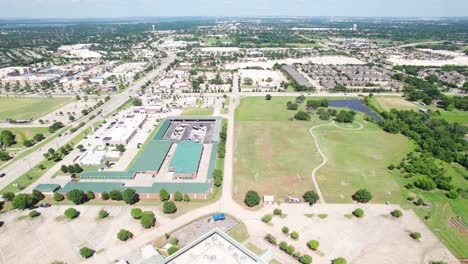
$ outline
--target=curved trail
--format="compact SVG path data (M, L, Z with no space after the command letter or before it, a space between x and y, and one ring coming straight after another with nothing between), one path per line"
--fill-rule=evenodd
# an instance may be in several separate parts
M312 180L314 184L316 190L319 197L319 202L321 203L325 203L325 201L318 184L316 178L316 172L325 165L328 161L328 160L321 150L316 136L314 135L313 130L320 127L327 126L333 126L342 129L354 131L352 130L359 130L363 128L363 124L360 123L356 121L354 122L360 125L359 126L358 128L346 128L339 126L333 121L332 122L325 124L317 125L309 129L309 132L313 139L318 152L319 153L323 160L318 166L313 169L312 174Z

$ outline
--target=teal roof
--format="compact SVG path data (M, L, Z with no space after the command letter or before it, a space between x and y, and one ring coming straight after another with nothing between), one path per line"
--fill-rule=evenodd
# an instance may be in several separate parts
M174 169L175 174L191 174L197 172L201 157L203 149L203 144L192 142L194 141L185 140L178 143L175 152L171 161L169 167Z
M160 125L158 130L152 139L153 140L161 140L169 127L171 123L170 120L166 119Z
M200 194L207 193L212 187L211 183L153 183L152 186L143 187L133 186L123 186L121 182L70 182L58 191L62 193L65 193L74 189L78 189L86 192L86 191L90 190L96 193L109 192L113 190L118 190L122 191L128 188L132 188L138 193L159 193L161 189L166 189L170 193L174 193L178 191L184 193L195 193Z
M213 173L215 169L217 161L218 155L218 142L213 142L212 147L211 153L210 160L207 177L208 180L212 180L213 178Z
M60 188L60 185L56 184L39 184L33 189L42 192L53 192Z
M125 179L129 180L134 178L134 172L118 171L89 171L81 173L80 178L83 179L112 179L121 180Z
M148 142L148 143L144 148L143 152L139 156L133 165L130 169L130 171L137 172L158 171L162 165L167 154L171 148L172 142L168 140L153 140Z

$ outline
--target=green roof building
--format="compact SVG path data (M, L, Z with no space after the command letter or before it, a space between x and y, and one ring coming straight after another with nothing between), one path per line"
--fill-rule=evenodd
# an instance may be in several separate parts
M169 170L174 172L174 177L181 179L192 179L196 178L202 154L203 150L203 144L192 142L194 141L185 140L178 143L174 154L172 158L169 166Z

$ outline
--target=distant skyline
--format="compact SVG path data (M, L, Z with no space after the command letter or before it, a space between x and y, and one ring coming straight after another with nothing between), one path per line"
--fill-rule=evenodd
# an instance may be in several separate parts
M0 19L23 18L110 18L133 17L182 16L309 16L336 16L359 17L437 17L468 16L468 0L0 0Z

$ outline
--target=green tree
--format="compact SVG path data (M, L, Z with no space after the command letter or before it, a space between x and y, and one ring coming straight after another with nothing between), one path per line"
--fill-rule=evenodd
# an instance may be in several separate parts
M319 241L315 240L311 240L309 241L308 241L307 245L310 249L315 250L317 250L319 246Z
M259 204L261 199L260 198L259 194L255 191L251 190L249 190L246 194L244 201L245 204L250 207L253 207Z
M7 192L3 194L3 198L7 201L11 201L10 202L14 199L15 195L13 192Z
M71 201L75 204L77 205L85 203L88 200L86 195L82 190L74 189L66 193L66 195L67 199Z
M190 200L190 198L188 194L186 192L184 195L184 202L189 202Z
M127 241L127 240L132 238L134 234L129 231L124 229L122 229L118 232L117 237L118 239L122 241Z
M83 247L80 249L80 253L81 257L86 258L87 258L91 257L94 253L95 252L91 249L87 247Z
M305 121L309 121L311 118L311 116L307 113L301 110L297 112L294 116L295 119L298 120Z
M170 201L167 201L163 203L163 212L166 214L172 214L176 212L177 210L177 208L174 202Z
M122 153L126 151L124 150L126 150L124 145L122 144L117 144L116 146L116 150Z
M12 145L16 143L15 138L16 136L9 130L3 130L0 134L0 142L4 150L7 147Z
M54 201L58 201L56 202L63 201L64 199L64 195L60 193L56 192L54 192L53 197Z
M67 218L72 219L73 219L77 217L78 217L79 213L75 208L67 208L69 209L65 210L64 214Z
M140 219L142 217L143 213L141 209L139 208L132 208L131 211L131 216L135 219Z
M38 133L33 136L33 140L36 140L34 141L39 142L43 140L44 139L45 139L44 135L39 133Z
M140 223L141 223L142 227L146 228L147 229L152 227L155 225L156 219L154 213L150 211L147 211L143 212Z
M33 190L31 195L34 201L34 203L36 203L40 201L46 197L41 193L41 192L37 190Z
M411 237L416 240L422 239L420 238L422 237L421 234L418 232L411 232L410 234L410 238Z
M109 194L106 192L102 192L101 195L102 200L108 200L109 198Z
M355 201L362 203L366 203L370 201L373 197L371 193L365 189L361 189L352 195L352 199Z
M402 217L402 215L403 215L401 211L397 209L394 210L390 213L393 217L398 218Z
M181 193L177 191L177 192L174 193L174 200L179 202L180 201L184 200L183 199L183 197L182 193Z
M103 209L101 209L98 214L98 218L101 219L103 219L107 217L108 215L109 217L109 215L108 211L107 211Z
M35 210L31 210L33 211L30 211L28 215L30 219L31 218L34 218L40 215L40 213Z
M352 212L354 216L359 217L357 218L362 218L364 215L364 211L360 208L358 208L356 209Z
M24 147L30 147L34 145L33 141L29 140L24 140L23 143Z
M95 195L93 191L89 190L86 192L87 199L90 200L95 199Z
M112 200L121 201L123 199L122 196L122 192L118 190L112 190L109 194L110 199Z
M272 216L271 214L268 214L264 215L261 219L263 222L268 223L272 220Z
M345 259L341 257L337 257L339 258L335 258L333 261L333 264L347 264L347 263L346 259Z
M270 94L267 94L265 99L269 101L273 98L272 97Z
M311 264L312 262L312 257L308 255L304 255L302 256L301 256L299 261L301 262L299 263L306 264Z
M317 193L311 190L304 193L303 198L305 202L310 203L308 204L312 206L315 202L316 204L319 199L319 197Z
M299 238L299 234L295 231L293 231L290 236L291 236L292 239L297 240Z
M168 254L171 255L173 254L179 250L179 246L175 245L171 246L168 250Z
M134 189L132 189L128 188L130 189L125 189L122 194L122 197L125 202L132 205L138 202L139 200L139 199L138 195Z
M289 232L289 227L285 226L282 227L282 231L284 234L288 234Z
M13 208L23 210L32 206L35 202L32 196L28 194L24 194L20 193L13 198L12 203Z
M168 201L170 198L170 196L168 192L164 189L160 189L159 196L160 196L160 200L163 202Z

